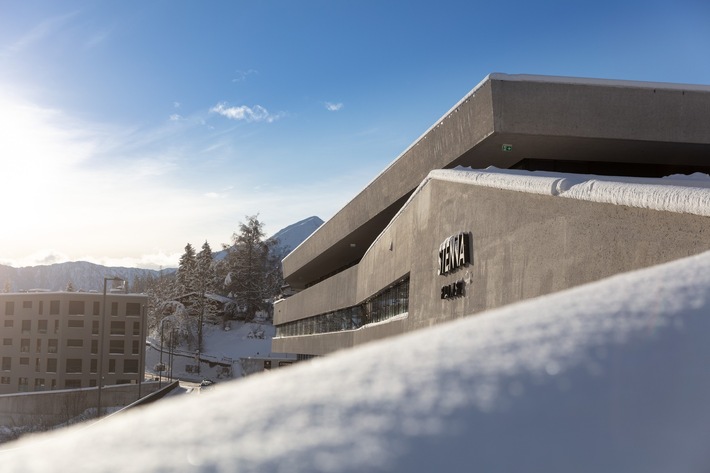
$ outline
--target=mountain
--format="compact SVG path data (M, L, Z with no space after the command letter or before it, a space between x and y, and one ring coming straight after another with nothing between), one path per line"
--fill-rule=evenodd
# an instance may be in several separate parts
M323 220L316 216L312 216L290 225L280 230L268 239L278 241L273 250L274 253L282 257L286 255L299 245L324 223ZM214 254L214 260L221 260L225 258L228 250L222 250Z
M59 291L65 290L70 281L76 290L92 291L90 290L102 291L104 277L118 277L128 281L129 289L137 277L145 278L149 275L156 278L160 276L160 271L145 269L118 267L108 267L88 262L80 261L46 265L15 268L8 266L0 265L0 284L4 285L9 284L11 291L24 291L35 289L55 290ZM164 274L172 273L174 269L164 270Z
M270 239L277 240L277 246L282 252L284 256L289 253L299 245L324 223L323 220L316 216L312 216L286 227L274 234Z
M0 264L0 291L9 286L10 291L26 291L34 289L40 289L61 291L66 289L70 281L76 290L93 291L102 291L105 277L119 277L127 281L130 289L133 285L136 278L144 279L148 277L158 278L162 272L155 270L119 267L108 267L87 262L80 261L16 268ZM319 217L313 216L290 225L275 233L271 238L279 241L274 250L277 255L285 255L296 247L324 222ZM214 254L215 260L222 260L226 255L227 249ZM162 275L168 275L176 271L174 269L164 269Z

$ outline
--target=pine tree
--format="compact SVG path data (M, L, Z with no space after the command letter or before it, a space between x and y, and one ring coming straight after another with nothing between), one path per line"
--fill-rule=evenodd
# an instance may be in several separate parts
M181 256L177 272L174 294L175 298L192 293L196 291L196 276L197 264L195 251L189 242L185 247L185 253Z
M274 295L273 281L274 263L270 255L270 247L273 243L272 240L264 240L263 223L258 220L258 215L248 216L246 223L241 223L239 233L233 234L233 245L229 250L226 262L227 273L225 279L225 288L238 302L246 308L245 320L252 320L257 312L266 306L265 302Z
M212 318L214 315L213 310L213 306L206 301L206 295L213 292L216 284L215 271L212 251L209 244L206 240L200 252L197 254L196 263L195 280L199 298L198 301L198 349L201 353L203 346L203 324L205 317Z

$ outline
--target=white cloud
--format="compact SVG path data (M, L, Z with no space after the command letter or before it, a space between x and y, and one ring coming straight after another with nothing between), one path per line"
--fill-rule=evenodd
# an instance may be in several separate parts
M337 103L325 102L325 108L329 111L338 111L342 109L344 105L342 104L344 103Z
M264 122L271 123L278 119L283 117L285 113L281 112L276 114L272 114L265 108L259 105L255 105L254 107L249 107L245 105L232 107L228 107L226 103L222 102L209 109L211 113L216 113L229 119L241 121L242 120L249 122Z
M172 114L169 116L169 120L172 121L178 121L182 119L182 116L178 114Z

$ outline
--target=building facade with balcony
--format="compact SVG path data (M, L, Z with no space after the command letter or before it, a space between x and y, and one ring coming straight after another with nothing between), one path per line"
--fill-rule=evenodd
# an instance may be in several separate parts
M146 328L144 315L148 300L145 295L109 293L105 297L100 293L71 292L0 293L0 394L93 387L98 385L99 371L103 371L103 385L139 383L144 377Z

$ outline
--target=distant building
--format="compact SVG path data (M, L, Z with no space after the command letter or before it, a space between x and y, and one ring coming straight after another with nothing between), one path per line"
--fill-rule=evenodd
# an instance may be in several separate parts
M103 322L103 294L76 292L29 292L0 294L0 394L81 388L97 386L100 369L103 375L103 385L138 383L144 375L145 335L145 310L148 300L145 295L111 293L106 295L105 326Z
M292 295L274 305L274 322L277 331L271 350L305 358L383 338L685 256L710 250L710 181L657 179L672 174L710 173L710 86L498 74L489 75L376 177L364 189L282 261L284 281Z

